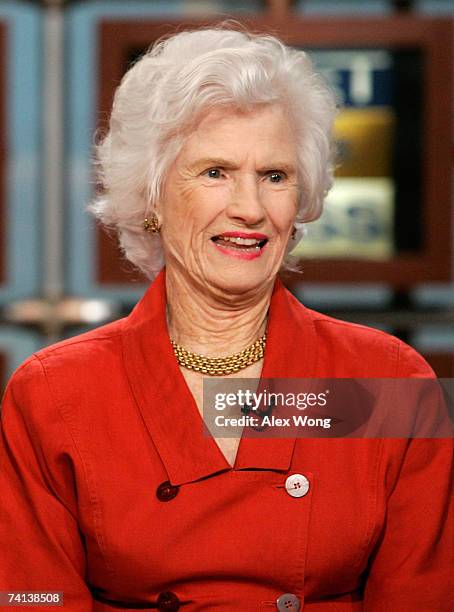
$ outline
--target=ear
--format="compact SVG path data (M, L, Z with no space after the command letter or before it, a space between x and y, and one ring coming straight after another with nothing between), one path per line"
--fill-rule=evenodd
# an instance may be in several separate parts
M296 246L303 238L307 231L306 227L300 222L296 222L296 230L293 236L290 237L285 251L285 255L291 252Z
M153 213L156 217L160 227L162 224L162 217L163 219L162 210L162 206L159 205L159 203L156 203L154 207L152 209L152 215Z
M152 204L148 201L146 205L145 212L145 217L150 218L155 217L158 221L159 226L163 225L162 224L162 220L163 216L162 212L163 210L163 206L161 201L157 201Z
M164 216L164 201L162 196L155 201L151 207L150 211L156 216L161 226L163 218Z

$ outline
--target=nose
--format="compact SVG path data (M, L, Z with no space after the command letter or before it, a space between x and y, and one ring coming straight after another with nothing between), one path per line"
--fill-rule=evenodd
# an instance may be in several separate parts
M259 187L254 177L248 176L237 180L235 187L231 195L231 198L226 210L226 214L231 220L235 220L249 226L257 226L261 224L265 218L265 210L260 196Z

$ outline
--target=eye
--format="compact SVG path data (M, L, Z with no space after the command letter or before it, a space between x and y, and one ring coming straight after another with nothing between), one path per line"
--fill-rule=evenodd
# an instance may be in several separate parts
M268 177L271 183L279 183L285 179L285 174L284 172L276 171L272 171L272 172L268 174Z
M221 170L218 168L210 168L203 173L210 178L212 178L217 179L221 177Z

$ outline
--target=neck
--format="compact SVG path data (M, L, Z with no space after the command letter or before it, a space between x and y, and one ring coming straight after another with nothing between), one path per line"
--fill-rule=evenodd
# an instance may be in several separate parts
M208 356L223 356L238 352L254 342L265 333L268 310L274 283L257 292L235 296L235 301L229 296L198 290L184 277L167 268L166 273L166 287L168 311L168 326L170 337L187 350Z

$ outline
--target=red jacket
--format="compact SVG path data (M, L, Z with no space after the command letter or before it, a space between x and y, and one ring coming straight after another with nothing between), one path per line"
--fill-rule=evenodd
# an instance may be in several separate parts
M450 612L454 609L453 439L241 439L234 469L229 466L214 440L203 435L201 417L176 363L168 338L165 319L165 274L161 273L129 317L47 348L28 359L15 373L4 396L0 451L0 591L64 591L64 610L85 612L134 609L247 611L298 608L305 611ZM376 330L336 320L305 308L277 281L271 304L263 377L432 377L431 369L413 349L393 337ZM296 498L286 493L285 480L291 474L301 474L310 485L306 495Z

